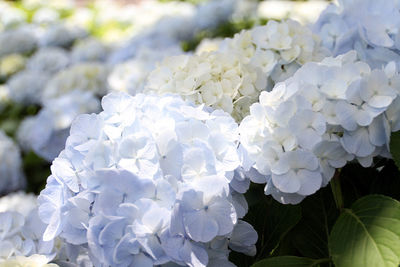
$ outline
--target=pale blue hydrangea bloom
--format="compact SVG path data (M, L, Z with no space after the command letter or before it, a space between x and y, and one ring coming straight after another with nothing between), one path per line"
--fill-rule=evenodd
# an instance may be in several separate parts
M313 194L322 186L326 186L335 173L335 169L343 167L348 161L355 159L365 167L371 166L374 156L390 157L389 151L390 132L398 130L400 115L398 108L399 94L398 85L399 75L393 62L382 69L371 70L366 63L356 60L356 51L335 58L326 58L320 63L308 63L298 70L293 77L278 85L270 92L263 92L260 96L260 102L252 105L250 109L251 114L243 120L240 126L241 145L253 162L244 169L244 173L255 183L266 183L265 193L284 203L298 203L307 196Z
M95 266L154 266L174 263L191 266L212 266L218 263L232 266L228 259L229 248L253 255L257 234L249 224L244 225L237 220L247 213L247 204L243 196L234 190L235 187L244 193L249 185L239 168L246 157L238 148L238 127L232 117L221 111L209 111L204 106L197 107L184 101L178 96L167 95L163 97L139 94L133 97L123 93L112 93L103 98L102 105L104 111L99 114L81 115L74 122L64 150L53 163L46 187L39 197L39 214L47 226L43 240L52 240L58 236L64 238L70 244L87 246Z
M314 30L321 36L323 44L328 48L332 50L334 55L339 55L354 49L358 52L359 57L374 68L383 66L392 61L400 62L400 19L399 15L400 9L400 2L397 0L376 1L372 0L339 0L339 5L330 5L321 15L319 19L314 26Z

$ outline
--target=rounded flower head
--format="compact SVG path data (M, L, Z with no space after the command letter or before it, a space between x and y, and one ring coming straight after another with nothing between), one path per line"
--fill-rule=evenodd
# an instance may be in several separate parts
M24 70L11 77L7 83L9 91L9 95L12 100L18 103L27 104L39 104L41 101L41 95L46 85L50 78L47 74L42 72L31 70Z
M17 29L5 31L0 33L0 57L10 54L17 53L28 53L34 50L37 45L37 41L35 36L32 32L32 30L27 27L21 27Z
M43 240L51 240L57 236L63 237L71 244L87 244L91 255L102 263L114 266L152 266L172 262L193 266L206 266L209 260L208 245L216 239L225 239L227 244L239 220L246 212L238 203L236 194L230 185L235 179L234 172L240 165L240 154L237 149L238 141L237 125L229 115L221 111L210 112L202 106L198 107L183 101L180 97L168 95L163 97L139 94L133 97L123 93L112 93L102 99L103 110L100 114L81 115L74 122L64 150L53 162L52 173L39 197L41 219L48 225ZM245 252L252 252L255 240L242 244L248 248ZM247 233L255 233L253 228L245 228ZM229 253L226 245L221 253Z
M250 105L257 101L261 91L268 90L277 82L283 80L294 73L305 62L322 59L326 52L319 44L318 38L308 29L293 21L287 21L281 22L271 21L266 25L243 31L230 39L224 39L218 51L206 52L196 55L185 55L167 58L150 74L145 91L151 91L160 94L170 92L179 94L186 99L215 108L223 110L231 114L237 121L241 121L249 112Z
M250 179L259 183L267 183L265 193L284 203L298 203L306 196L313 194L322 186L326 186L334 174L336 168L341 168L350 160L355 158L364 166L370 166L375 155L387 156L390 133L399 122L399 117L390 112L397 101L399 93L394 84L399 75L390 65L383 70L377 69L371 71L367 64L356 60L356 55L354 51L335 58L326 58L320 63L307 63L297 71L293 77L282 83L278 83L271 92L262 92L259 101L250 107L250 115L243 120L240 126L241 145L247 152L253 162L251 168L247 168ZM255 169L259 175L253 174Z

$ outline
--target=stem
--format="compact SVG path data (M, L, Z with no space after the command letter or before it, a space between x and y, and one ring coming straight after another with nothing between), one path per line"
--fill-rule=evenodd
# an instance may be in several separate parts
M344 206L343 198L341 189L340 178L340 169L337 169L333 177L330 182L333 195L336 205L337 208L341 211L343 210Z

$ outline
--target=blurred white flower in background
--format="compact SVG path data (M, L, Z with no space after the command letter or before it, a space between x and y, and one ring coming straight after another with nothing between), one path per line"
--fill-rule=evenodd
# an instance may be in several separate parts
M6 135L3 131L0 131L0 195L2 195L19 189L23 189L26 183L24 175L22 171L22 163L21 158L20 151L18 147L11 138Z
M65 68L70 64L70 54L65 50L61 48L55 47L51 47L47 48L40 48L27 60L26 69L33 71L41 72L49 75L53 75Z
M32 34L32 28L28 26L18 27L16 30L11 30L0 32L0 57L10 54L17 53L28 53L33 51L37 46L37 38L33 32Z
M74 44L71 53L71 60L76 63L79 62L93 62L97 61L100 62L105 61L108 56L109 50L107 46L100 41L93 38L86 38L88 39L83 39Z
M317 20L320 13L329 5L329 1L319 0L302 1L272 0L267 0L259 3L257 11L257 15L261 18L278 20L285 19L289 18L300 22L303 24L313 23Z
M41 103L42 99L41 95L46 85L50 78L50 76L45 73L38 71L30 70L26 70L18 73L10 78L7 83L7 87L9 91L9 96L14 102L21 103L26 105L31 104L37 104Z
M163 60L166 56L178 55L183 53L180 47L172 46L161 50L142 47L136 52L136 56L132 59L115 65L112 71L108 76L108 80L110 91L119 91L126 92L132 95L143 92L148 76L152 70L156 67L156 63Z
M18 192L11 193L7 195L0 198L0 212L10 211L14 211L19 213L23 215L23 216L27 216L31 211L37 207L37 196L31 193L26 193L22 191L18 191Z
M42 98L42 102L55 98L76 90L92 92L93 95L102 96L106 94L108 90L107 77L109 70L106 64L92 62L90 63L82 63L71 66L59 72L50 79L43 91Z

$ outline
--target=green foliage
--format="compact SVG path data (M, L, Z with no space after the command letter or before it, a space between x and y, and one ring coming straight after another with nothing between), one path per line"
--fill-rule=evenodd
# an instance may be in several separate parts
M317 260L307 258L291 256L283 256L279 257L276 257L262 260L251 266L254 267L316 267L321 265L319 264L324 262L329 261L329 259L325 259Z
M394 133L393 132L391 136L390 147L390 151L397 166L400 168L400 131Z
M23 156L23 170L27 179L27 192L32 192L36 194L39 194L41 190L45 187L47 177L50 175L50 164L46 161L38 156L32 151Z
M330 251L334 262L337 267L345 267L349 266L356 267L381 266L383 267L398 266L400 262L400 202L385 196L377 195L370 195L356 201L350 209L345 209L335 224L330 235L329 244Z
M19 125L23 118L37 114L40 109L40 107L36 105L32 105L26 106L17 103L9 102L5 106L0 113L0 129L6 132L6 134L14 138Z
M249 29L253 27L257 22L253 20L243 20L235 22L230 21L219 25L216 29L200 31L192 40L184 41L181 45L183 50L186 52L195 50L202 40L206 38L229 37L233 37L235 33L237 33L244 29Z
M231 260L238 266L245 267L252 266L256 267L283 266L319 266L323 267L348 266L397 266L400 262L395 253L393 264L388 263L368 264L364 262L358 265L357 260L362 261L363 257L362 251L363 233L354 229L349 230L342 226L343 217L355 221L353 214L362 222L365 229L369 229L374 222L380 227L372 227L372 233L378 241L373 241L379 243L382 238L387 238L381 243L390 246L391 242L386 236L392 237L394 243L400 241L400 221L396 218L400 218L400 187L400 173L393 160L385 159L377 159L371 168L365 168L355 163L348 164L336 176L327 187L323 188L297 205L281 205L268 196L264 196L263 185L253 185L246 195L249 205L249 212L245 219L254 226L259 234L259 239L257 245L257 256L250 258L238 257L236 253L231 253ZM343 207L337 207L333 192L343 198ZM353 223L349 227L361 227L361 224ZM367 253L377 257L376 253L372 251ZM349 259L355 262L345 262L339 261ZM392 224L386 227L387 219ZM400 253L400 248L395 247L397 253ZM336 189L332 190L332 183ZM350 245L356 247L350 249Z

